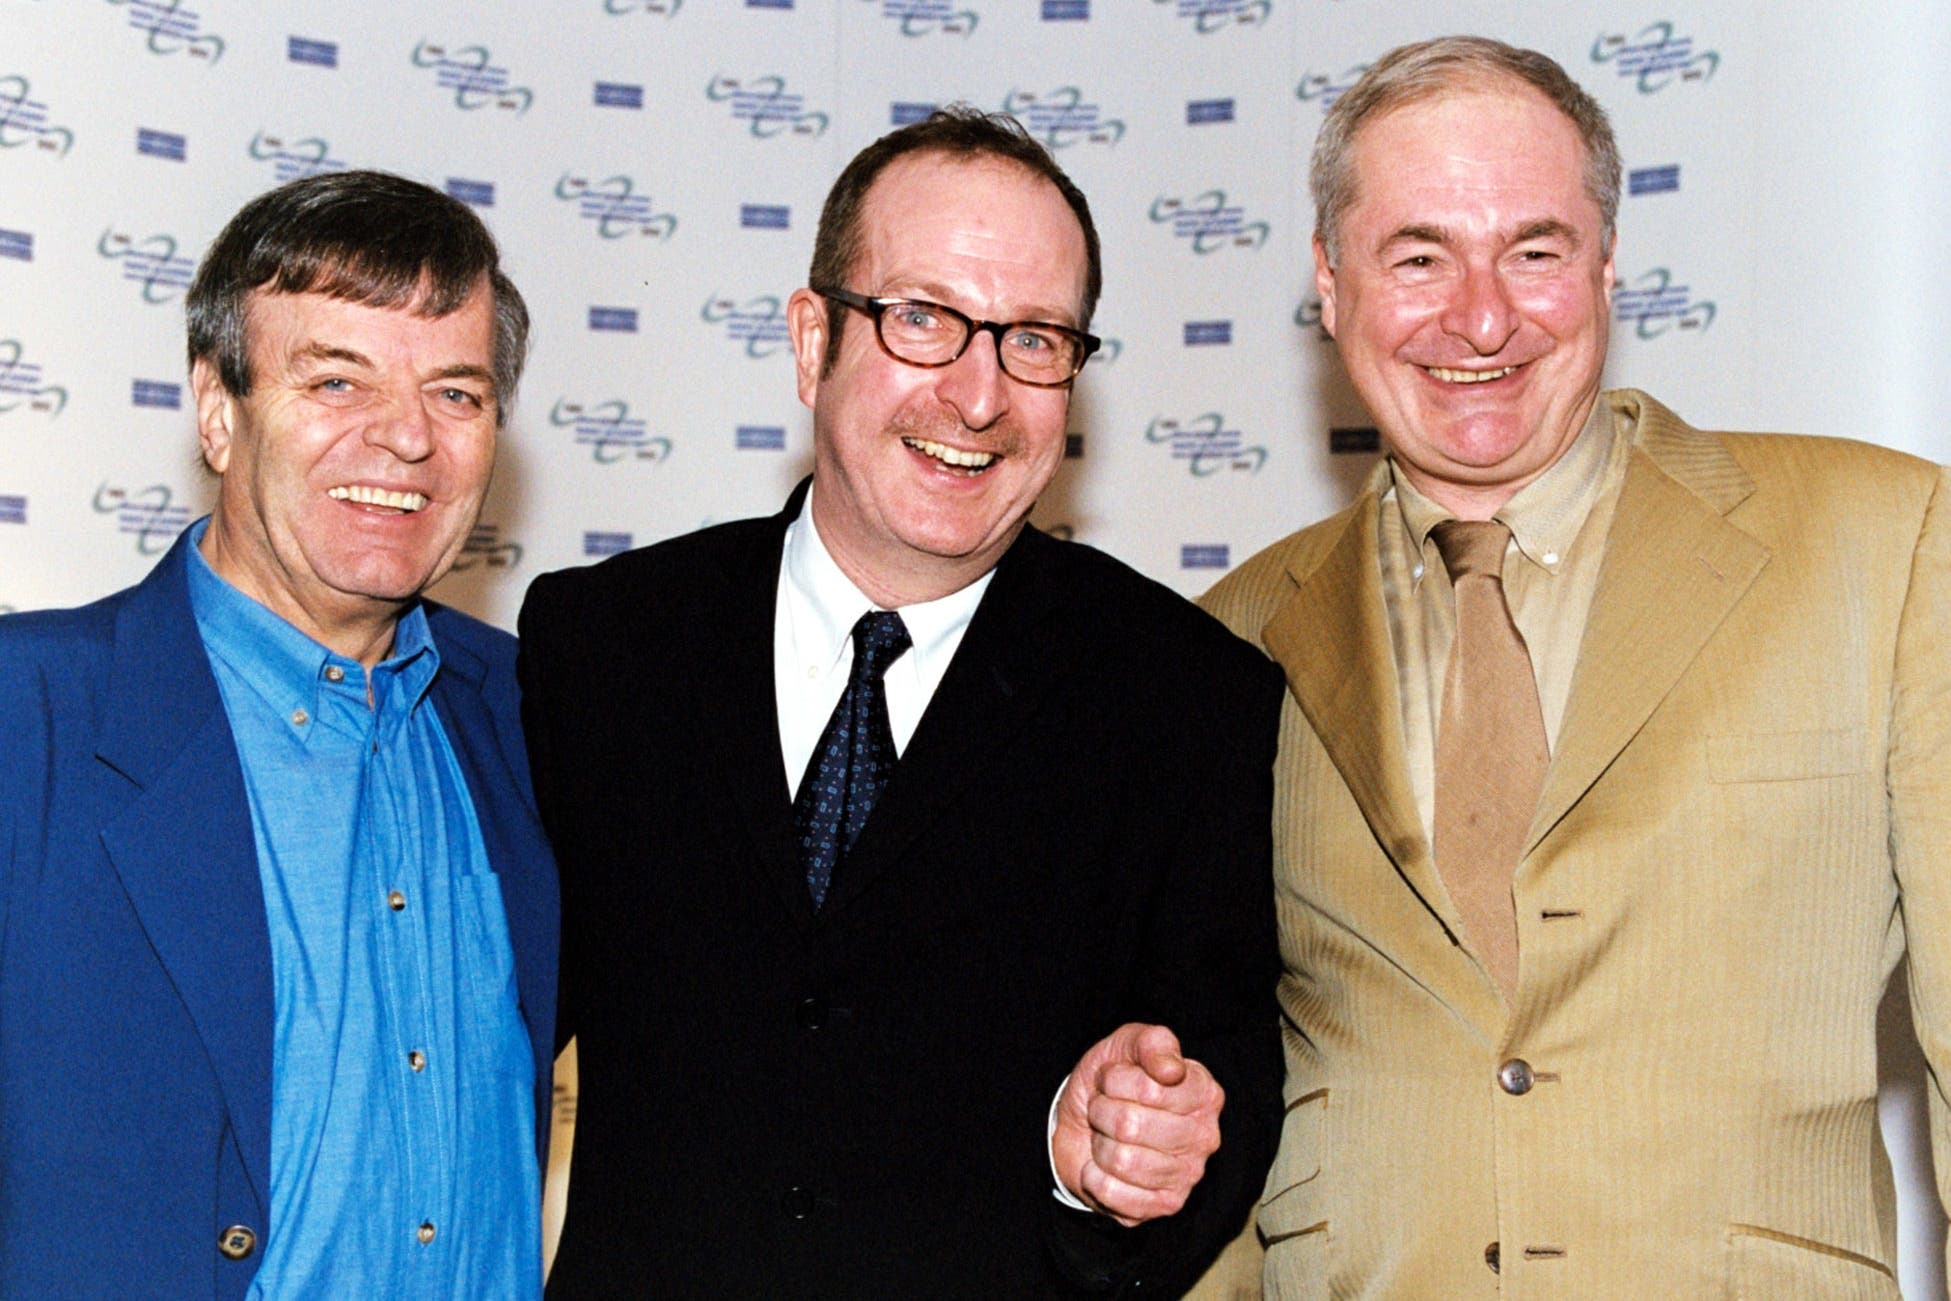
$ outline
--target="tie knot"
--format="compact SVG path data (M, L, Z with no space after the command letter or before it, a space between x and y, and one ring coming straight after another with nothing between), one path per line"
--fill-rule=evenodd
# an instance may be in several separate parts
M856 656L867 674L878 679L891 663L911 646L911 638L898 613L893 611L869 611L856 622L852 634Z
M1487 575L1501 580L1503 560L1511 538L1511 530L1500 521L1466 521L1451 519L1435 525L1431 533L1452 582L1469 575Z

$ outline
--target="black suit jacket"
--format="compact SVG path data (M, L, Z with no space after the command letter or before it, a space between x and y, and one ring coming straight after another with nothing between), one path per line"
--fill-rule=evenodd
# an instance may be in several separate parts
M1098 552L1026 529L1007 554L875 810L816 913L798 862L775 707L772 628L784 531L804 492L780 516L717 527L534 583L521 614L523 705L538 796L562 866L565 916L562 1033L579 1037L580 1091L568 1214L550 1288L552 1297L1026 1297L1134 1289L1176 1296L1242 1223L1268 1161L1280 1109L1268 810L1281 682L1266 661L1189 603ZM1045 1139L1048 1107L1067 1070L1101 1036L1128 1020L1168 1024L1226 1088L1222 1146L1184 1212L1132 1232L1054 1201Z

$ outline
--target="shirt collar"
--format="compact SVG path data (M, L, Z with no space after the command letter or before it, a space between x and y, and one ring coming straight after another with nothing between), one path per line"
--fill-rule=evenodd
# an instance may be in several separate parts
M283 714L303 709L308 717L319 717L324 693L356 692L362 706L368 677L359 661L332 652L213 571L199 545L209 521L207 517L190 525L188 579L192 612L207 653L220 660L271 708ZM423 608L417 601L397 623L391 655L375 667L371 678L374 711L383 717L412 713L430 687L440 662Z
M848 579L829 552L813 523L810 492L804 507L787 528L780 576L792 614L794 644L802 660L826 666L837 664L859 617L878 607ZM939 655L953 652L994 575L993 569L966 587L935 600L903 606L898 610L911 639L915 665L923 669Z
M1493 517L1510 527L1516 546L1525 557L1548 572L1557 573L1590 512L1605 490L1618 453L1626 448L1626 441L1618 437L1610 404L1598 400L1570 448L1538 478L1514 494ZM1391 491L1403 525L1418 554L1428 556L1428 535L1435 525L1455 517L1416 489L1389 461Z

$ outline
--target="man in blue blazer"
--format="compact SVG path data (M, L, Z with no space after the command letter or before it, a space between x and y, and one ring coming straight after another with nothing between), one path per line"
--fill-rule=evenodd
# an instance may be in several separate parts
M557 914L554 866L536 819L519 725L512 638L419 597L452 564L476 519L525 350L527 315L486 230L466 207L427 187L375 172L294 181L246 205L208 253L189 298L191 369L202 453L221 481L212 517L193 525L144 582L90 606L0 619L0 1296L14 1297L533 1296L540 1292L539 1179L552 1054Z

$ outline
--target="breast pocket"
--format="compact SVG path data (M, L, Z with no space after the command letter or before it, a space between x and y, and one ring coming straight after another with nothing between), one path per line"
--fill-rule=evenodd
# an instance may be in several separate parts
M1323 1214L1322 1161L1328 1093L1325 1088L1295 1099L1284 1116L1279 1149L1269 1174L1256 1220L1266 1250L1265 1295L1268 1301L1319 1301L1327 1296L1327 1247L1330 1228Z

